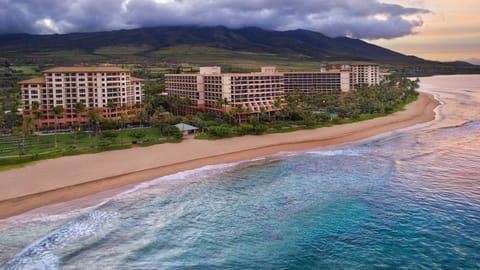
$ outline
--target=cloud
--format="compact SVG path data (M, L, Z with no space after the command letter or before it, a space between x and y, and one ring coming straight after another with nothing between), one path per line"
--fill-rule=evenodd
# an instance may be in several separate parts
M0 33L10 33L21 32L45 34L50 33L62 33L94 31L135 28L147 26L176 25L193 25L210 26L223 25L234 28L253 26L274 30L306 29L316 31L332 36L348 36L367 39L394 38L414 33L415 29L423 24L421 15L430 12L424 9L406 7L395 4L382 3L377 0L313 0L309 1L277 0L133 0L41 0L0 0Z

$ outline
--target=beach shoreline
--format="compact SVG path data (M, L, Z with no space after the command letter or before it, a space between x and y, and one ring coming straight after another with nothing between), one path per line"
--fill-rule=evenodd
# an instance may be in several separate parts
M212 141L188 139L179 144L163 144L146 147L59 158L39 162L29 166L0 173L0 218L5 218L20 214L39 207L72 200L147 181L163 176L216 164L236 162L270 155L285 151L299 151L349 143L365 139L370 137L427 122L435 119L435 109L440 103L431 94L421 93L418 99L406 106L406 110L382 117L354 123L310 130L302 130L289 133L270 134L258 136L246 136Z

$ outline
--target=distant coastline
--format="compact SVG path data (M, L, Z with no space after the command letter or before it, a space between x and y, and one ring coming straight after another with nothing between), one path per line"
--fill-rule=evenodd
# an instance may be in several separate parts
M232 162L264 156L284 151L306 150L356 141L386 132L430 121L435 119L434 109L440 104L431 94L421 93L418 100L406 106L406 110L382 117L350 124L311 130L305 130L284 134L271 134L259 136L248 136L212 141L187 139L180 144L164 144L143 148L139 148L68 157L40 162L31 166L0 173L0 218L4 218L22 213L32 209L47 205L66 201L131 184L147 181L158 177L207 165Z

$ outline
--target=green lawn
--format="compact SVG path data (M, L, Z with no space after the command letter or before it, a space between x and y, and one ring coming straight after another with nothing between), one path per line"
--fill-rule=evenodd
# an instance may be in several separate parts
M57 134L57 146L55 149L55 135L48 135L32 136L25 138L13 136L4 137L0 137L0 171L23 166L24 164L32 161L50 158L88 153L94 153L104 151L129 148L133 145L145 146L167 142L178 142L178 140L172 139L160 136L158 128L140 128L142 129L114 130L103 131L96 136L91 133L80 133L75 140L75 134Z
M38 68L38 66L36 65L27 65L23 66L12 66L11 69L13 70L22 72L24 75L28 75L33 76L39 75Z

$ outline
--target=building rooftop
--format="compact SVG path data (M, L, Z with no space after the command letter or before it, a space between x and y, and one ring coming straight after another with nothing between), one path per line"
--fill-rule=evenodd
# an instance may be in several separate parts
M83 67L58 67L50 69L45 70L44 73L54 73L73 72L129 72L129 70L128 69L124 69L116 66L98 66L90 67L87 66Z
M224 77L235 76L269 76L267 75L276 76L281 76L284 74L282 73L277 71L275 66L262 67L260 71L247 73L247 72L243 73L237 72L221 73L221 68L217 66L212 66L214 67L200 67L200 69L198 73L172 74L164 74L167 76L196 76L200 75L207 76L220 76Z
M329 65L342 65L340 64L347 65L378 65L378 63L369 61L334 61L326 63Z
M178 123L180 124L176 124L175 127L176 127L181 131L183 132L184 131L198 130L199 128L183 123Z
M251 72L249 73L222 73L218 74L212 73L206 73L202 74L198 73L191 73L171 74L165 74L166 77L171 76L169 77L180 76L196 76L200 75L205 76L220 76L224 77L239 76L281 76L284 74L281 72Z
M132 82L140 82L145 80L140 78L139 78L131 76L130 78Z
M40 84L45 83L45 81L44 77L36 77L31 79L25 80L18 82L18 84Z
M343 70L339 70L335 69L334 70L318 71L294 71L284 72L284 74L336 74L342 71Z

